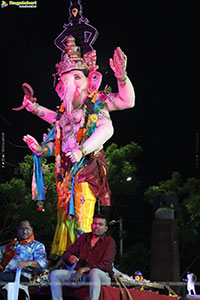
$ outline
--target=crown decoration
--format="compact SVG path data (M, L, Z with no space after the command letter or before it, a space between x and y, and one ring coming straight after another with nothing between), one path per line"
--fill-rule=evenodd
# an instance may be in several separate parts
M64 24L63 26L64 30L58 35L54 41L54 44L63 52L65 48L66 39L71 35L75 38L77 42L81 49L81 53L84 54L88 52L93 50L92 46L96 39L98 35L98 33L97 29L90 24L88 19L83 17L82 13L82 9L81 0L70 0L68 24Z
M88 52L84 54L83 58L82 59L81 54L80 47L77 46L75 42L75 38L71 35L67 37L66 41L66 45L64 50L64 54L62 59L61 62L56 64L57 72L59 76L72 70L81 70L85 69L91 71L96 70L99 68L96 64L96 51L94 50Z

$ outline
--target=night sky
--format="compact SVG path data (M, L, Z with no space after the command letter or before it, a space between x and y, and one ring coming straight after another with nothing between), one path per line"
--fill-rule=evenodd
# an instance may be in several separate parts
M141 178L145 186L156 184L161 180L168 179L172 171L180 171L185 178L199 175L199 171L195 166L195 134L200 132L199 107L200 28L198 10L191 2L178 7L161 1L159 6L146 4L141 1L100 1L82 0L83 14L99 32L99 36L93 46L97 51L98 63L104 76L102 88L107 84L112 85L113 91L117 90L115 77L109 66L109 60L117 46L121 47L128 57L128 75L134 86L136 94L136 106L129 110L111 113L115 131L114 136L106 143L106 147L114 142L122 146L132 141L136 142L144 148L139 168ZM28 132L41 142L43 134L48 129L48 124L24 110L17 112L11 110L12 107L20 106L23 98L22 83L27 82L33 87L39 104L54 110L59 103L59 99L53 87L53 79L52 74L56 72L55 64L60 61L61 52L56 47L53 42L63 29L63 24L68 22L68 13L69 1L47 1L37 0L37 8L21 8L10 6L0 9L1 33L1 110L0 114L1 138L5 140L5 159L8 164L2 169L4 178L14 177L14 169L23 158L25 154L30 153L22 139Z

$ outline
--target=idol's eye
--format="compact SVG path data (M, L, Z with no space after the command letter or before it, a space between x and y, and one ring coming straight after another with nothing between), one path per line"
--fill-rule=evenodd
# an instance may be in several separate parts
M74 75L75 80L80 80L81 78L81 76L77 74Z

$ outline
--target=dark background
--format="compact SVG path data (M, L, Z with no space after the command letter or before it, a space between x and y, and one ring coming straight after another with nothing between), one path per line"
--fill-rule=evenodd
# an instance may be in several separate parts
M142 242L148 251L150 245L152 214L152 206L144 201L144 190L150 185L157 185L159 181L168 179L173 171L179 171L185 179L194 176L199 176L196 157L198 151L195 137L200 131L199 112L200 34L199 9L192 3L177 5L162 1L158 4L148 4L142 1L103 1L82 0L83 10L83 17L88 18L91 24L98 29L99 35L93 46L97 51L97 62L104 77L102 85L102 90L106 84L112 85L113 92L117 91L116 80L109 66L109 58L113 56L114 49L119 45L128 57L127 73L134 86L136 95L136 104L134 108L124 111L111 112L111 116L115 130L113 137L107 142L105 146L115 143L122 147L133 140L143 147L143 151L138 162L138 178L142 183L135 198L122 195L122 199L117 199L120 204L116 213L113 218L123 217L123 229L128 233L124 238L124 250L133 245L138 241ZM0 183L16 176L16 172L19 162L23 161L24 156L31 153L22 139L24 135L28 133L34 136L38 141L42 140L43 133L47 131L48 124L24 110L18 112L12 111L12 107L20 106L23 99L22 83L27 82L33 87L39 104L54 110L60 103L58 96L54 90L52 74L56 73L55 64L60 61L61 52L53 43L54 39L63 31L63 24L68 22L68 9L70 1L51 1L37 0L37 8L20 8L13 6L0 8L1 36L1 79L0 83L1 89L0 127L1 139L1 155L5 153L5 169L0 164ZM139 248L135 255L136 262L141 257ZM119 235L116 231L116 241Z
M134 86L136 94L136 107L130 110L111 113L115 131L114 136L107 142L106 146L113 142L123 146L133 140L143 147L143 152L139 168L139 175L144 187L157 183L168 178L173 171L180 171L185 178L198 175L200 170L195 167L195 135L199 130L199 83L200 47L199 36L200 32L198 10L191 2L177 7L173 4L165 3L151 5L141 1L90 1L82 0L83 16L89 18L90 24L98 29L99 35L93 46L97 51L99 65L104 77L102 88L109 83L116 92L116 81L109 66L109 60L117 46L121 47L128 57L128 74ZM27 82L33 87L39 104L54 110L59 103L59 99L53 87L53 79L52 74L56 72L55 63L59 62L61 54L52 41L63 31L63 24L68 22L68 13L69 1L47 1L37 0L37 8L19 8L15 6L10 6L0 9L1 17L1 104L0 120L1 132L5 133L6 147L5 151L6 167L1 170L3 180L14 176L14 169L23 158L25 154L30 153L22 139L25 134L29 133L40 141L48 126L46 123L24 110L17 112L11 110L12 107L20 106L23 98L22 83ZM14 146L18 144L21 148Z

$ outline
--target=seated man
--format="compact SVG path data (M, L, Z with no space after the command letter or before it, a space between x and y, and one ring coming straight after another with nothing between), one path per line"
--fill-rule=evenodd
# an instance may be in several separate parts
M0 266L0 285L3 285L3 283L14 282L17 268L22 269L21 274L21 282L27 282L31 279L32 269L42 272L47 268L48 264L45 248L43 244L35 240L32 227L29 220L25 219L18 222L17 236L4 247L1 247L0 256L1 263Z
M76 270L55 270L50 273L50 279L52 298L54 300L62 300L62 286L70 282L74 282L76 288L82 281L83 273L89 282L89 290L90 300L99 300L101 285L109 286L111 283L111 278L113 274L112 267L115 258L116 248L114 240L106 233L107 229L107 222L104 216L100 215L96 215L93 220L92 227L91 225L92 232L82 234L76 241L63 255L54 268L58 268L62 263L73 264L77 262Z

